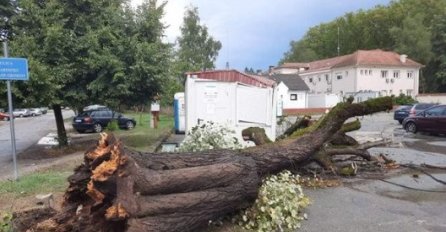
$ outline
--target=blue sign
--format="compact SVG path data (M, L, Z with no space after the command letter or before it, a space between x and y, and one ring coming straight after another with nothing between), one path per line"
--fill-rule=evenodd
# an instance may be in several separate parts
M27 59L23 58L0 58L0 80L27 80L29 79L28 70L28 64Z

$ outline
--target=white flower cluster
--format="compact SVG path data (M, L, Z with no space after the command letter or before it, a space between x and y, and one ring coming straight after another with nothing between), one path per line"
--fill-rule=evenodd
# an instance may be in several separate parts
M213 149L242 149L243 147L239 140L235 136L235 131L230 129L226 126L216 123L208 121L191 129L191 132L187 135L185 139L180 145L178 149L181 152L194 152Z
M309 198L305 196L299 183L299 175L294 175L288 171L284 171L276 175L271 176L265 179L259 191L258 197L253 206L245 211L242 216L241 224L247 229L261 231L294 231L300 227L300 223L306 216L304 213L302 216L302 209L306 207L309 203Z

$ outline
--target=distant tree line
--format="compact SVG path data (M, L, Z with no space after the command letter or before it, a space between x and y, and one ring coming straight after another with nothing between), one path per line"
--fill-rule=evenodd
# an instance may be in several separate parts
M422 70L421 81L421 92L446 92L446 0L394 0L387 6L379 5L367 11L362 10L352 13L348 13L330 22L320 24L309 29L301 40L290 42L290 50L285 53L280 63L289 62L306 62L319 59L338 56L338 38L340 47L340 55L348 54L360 49L378 49L391 50L407 55L412 59L426 65Z
M103 104L116 109L123 107L135 107L141 109L151 101L154 96L161 95L165 105L173 102L173 93L183 90L184 72L214 68L214 63L222 44L210 36L205 25L201 25L197 8L191 7L187 8L177 45L166 41L164 31L166 27L162 21L167 2L160 3L156 0L146 0L135 9L131 7L129 0L110 0L106 1L88 0L79 1L63 0L19 0L0 0L0 38L9 42L10 56L27 58L29 63L30 81L18 81L13 83L14 106L27 107L50 106L55 110L56 118L61 118L60 107L65 106L80 110L87 105L95 103ZM0 81L0 107L6 107L6 90L4 81ZM58 123L59 135L66 130Z

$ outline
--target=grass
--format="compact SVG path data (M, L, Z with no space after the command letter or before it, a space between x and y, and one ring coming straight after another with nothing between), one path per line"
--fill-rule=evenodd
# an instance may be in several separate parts
M62 191L66 188L68 184L66 180L68 176L72 174L72 171L51 171L47 170L49 171L38 172L22 176L19 180L15 182L11 181L0 181L0 194L10 194L16 197L27 196L42 193L54 192L58 192Z
M174 125L174 120L172 116L164 115L160 115L160 120L157 129L150 128L150 120L151 116L150 113L141 113L131 112L124 115L132 117L136 120L137 124L135 128L131 130L117 130L113 132L123 141L123 143L127 146L139 151L152 151L156 148L157 142L161 137L166 135L171 132Z

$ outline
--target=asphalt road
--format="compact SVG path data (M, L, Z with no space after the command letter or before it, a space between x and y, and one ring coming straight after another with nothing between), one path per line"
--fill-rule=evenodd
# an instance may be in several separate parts
M446 231L446 190L445 185L435 181L427 175L415 171L416 177L411 174L402 174L387 178L385 182L378 180L368 180L352 178L351 182L337 188L315 189L308 189L304 192L314 201L306 210L309 220L303 221L301 231L310 232L326 231L341 232L354 232L358 231L367 232L407 231L434 232ZM397 122L392 119L392 113L380 113L360 118L362 126L359 131L348 133L361 141L372 141L385 138L391 140L397 146L391 147L373 148L368 151L374 155L385 154L399 163L404 164L412 163L418 165L424 163L440 166L446 166L446 144L444 136L432 136L418 133L414 134L406 133ZM445 171L428 171L438 179L445 181L446 175ZM410 189L406 187L397 186L391 183L407 186L418 190Z
M55 121L54 115L51 110L47 114L35 117L19 118L15 118L15 128L16 146L17 154L26 149L37 142L40 138L46 135L50 132L54 132L57 131ZM3 167L4 165L12 162L12 151L11 142L10 125L9 121L0 121L0 167ZM64 118L70 117L75 114L71 111L63 111Z

